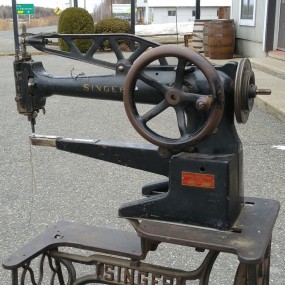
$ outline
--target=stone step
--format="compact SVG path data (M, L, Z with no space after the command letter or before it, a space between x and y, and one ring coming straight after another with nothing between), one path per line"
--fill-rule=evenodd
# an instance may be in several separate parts
M285 61L269 57L265 57L267 58L250 58L251 63L253 68L282 79L285 80Z

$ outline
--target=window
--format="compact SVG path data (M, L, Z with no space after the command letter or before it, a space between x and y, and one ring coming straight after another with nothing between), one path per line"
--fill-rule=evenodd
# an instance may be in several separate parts
M174 10L168 10L168 16L176 16L176 11Z
M195 17L196 15L196 11L194 10L192 10L192 16Z
M256 4L256 0L241 0L240 13L240 25L251 26L255 26L255 14Z

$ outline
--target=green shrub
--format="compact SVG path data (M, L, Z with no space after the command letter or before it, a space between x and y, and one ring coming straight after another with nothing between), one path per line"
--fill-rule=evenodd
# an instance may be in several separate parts
M98 22L95 26L95 33L97 34L116 33L130 33L131 29L131 27L129 21L117 18L107 18ZM109 41L105 41L101 47L102 49L110 48L110 44ZM129 47L129 43L130 42L121 40L117 42L119 45L123 43L127 44Z
M94 34L94 22L90 14L86 10L82 8L72 7L73 8L68 8L63 11L60 16L58 26L58 34ZM79 50L83 53L87 52L93 42L92 39L84 40L77 39L73 41ZM59 46L61 50L66 51L70 51L69 46L61 39L59 39Z

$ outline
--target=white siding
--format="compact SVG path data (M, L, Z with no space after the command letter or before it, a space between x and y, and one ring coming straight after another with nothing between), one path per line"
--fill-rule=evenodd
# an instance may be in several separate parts
M155 24L172 23L179 22L185 22L194 21L196 16L192 16L192 11L195 11L195 7L191 7L177 8L177 18L176 20L176 16L168 16L168 11L176 11L176 8L168 8L163 7L159 8L151 8L150 17L150 19L151 23ZM201 19L216 19L218 18L217 13L218 8L212 8L209 7L205 8L201 8Z
M151 7L191 7L189 6L195 7L196 3L196 0L162 0L148 0L148 6ZM200 2L200 6L203 7L216 7L231 6L231 0L221 0L217 1L211 0L201 0ZM141 3L142 0L138 0L141 1L138 3Z
M256 57L265 56L265 54L263 51L263 40L265 25L265 20L264 18L265 14L265 10L266 0L257 0L256 5L255 26L243 26L239 25L240 9L240 1L233 1L232 6L232 17L235 21L236 31L236 45L237 53L244 56L252 57Z

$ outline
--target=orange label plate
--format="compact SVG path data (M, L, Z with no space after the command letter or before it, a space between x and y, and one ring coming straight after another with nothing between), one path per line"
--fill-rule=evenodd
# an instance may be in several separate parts
M205 188L214 189L215 185L215 177L214 175L206 174L195 173L187 172L182 172L182 185L185 186L190 186L194 187Z

